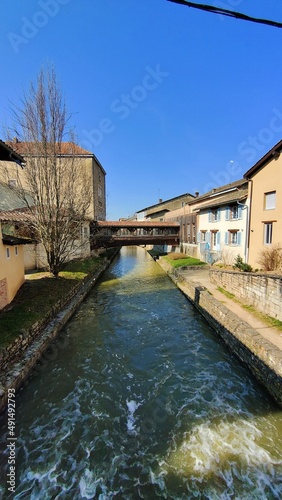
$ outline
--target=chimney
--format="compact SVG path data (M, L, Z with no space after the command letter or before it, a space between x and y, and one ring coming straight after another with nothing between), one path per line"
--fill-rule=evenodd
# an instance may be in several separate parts
M162 203L163 202L162 198L159 198L159 203Z
M19 142L17 137L14 137L14 142L17 143Z
M197 190L195 193L195 194L196 199L199 195L199 192Z

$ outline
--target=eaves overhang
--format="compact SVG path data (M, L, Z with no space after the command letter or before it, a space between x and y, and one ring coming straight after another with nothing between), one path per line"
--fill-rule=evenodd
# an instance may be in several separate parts
M0 161L10 161L14 162L18 164L22 167L25 162L24 158L19 154L13 150L10 146L5 143L4 141L0 140Z
M274 159L278 159L280 155L282 152L282 140L281 140L270 150L252 167L245 173L243 177L247 179L251 178L261 169L268 163L272 160Z

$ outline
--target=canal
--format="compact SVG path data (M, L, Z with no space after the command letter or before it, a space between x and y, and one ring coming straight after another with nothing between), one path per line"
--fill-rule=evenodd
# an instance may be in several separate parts
M1 416L1 451L1 481L3 498L24 499L170 499L277 499L282 497L282 412L235 357L226 349L211 328L145 251L137 247L124 248L56 341L46 353L16 398L16 451L16 492L10 495L4 492L7 470L7 416Z

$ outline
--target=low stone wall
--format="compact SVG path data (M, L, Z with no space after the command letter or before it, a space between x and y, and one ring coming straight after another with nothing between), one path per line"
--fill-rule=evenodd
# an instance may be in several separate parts
M191 282L178 274L164 259L160 258L158 262L178 287L208 321L208 322L221 337L234 354L246 365L257 379L268 391L279 405L282 407L282 353L280 349L263 337L247 323L240 318L212 296L200 283Z
M253 305L258 310L272 317L282 321L282 276L253 273L248 273L231 271L227 271L210 269L210 278L212 282L232 293L239 299L249 305Z
M35 324L27 331L22 331L15 341L0 353L0 413L4 410L7 404L8 393L9 389L13 389L18 390L27 378L32 369L42 356L48 347L74 313L78 307L88 294L100 276L110 264L119 249L117 251L110 260L105 261L97 271L91 276L86 278L83 282L78 284L63 300L57 303L43 320Z

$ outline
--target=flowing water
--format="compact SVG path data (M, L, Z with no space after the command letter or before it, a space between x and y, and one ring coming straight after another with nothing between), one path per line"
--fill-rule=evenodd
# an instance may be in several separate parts
M2 487L3 498L28 499L193 499L277 499L282 497L282 413L250 374L224 346L206 322L143 249L133 247L124 249L54 344L50 348L16 399L17 418L16 423L17 447L16 471L17 483L16 492L9 496ZM7 470L7 448L1 459L1 484L5 486ZM6 449L6 415L1 420L1 447Z

